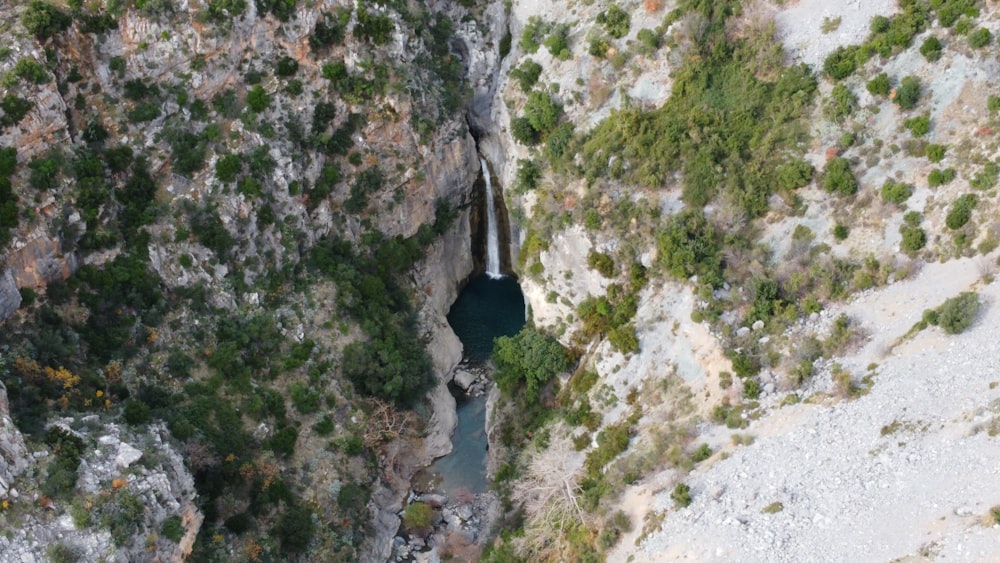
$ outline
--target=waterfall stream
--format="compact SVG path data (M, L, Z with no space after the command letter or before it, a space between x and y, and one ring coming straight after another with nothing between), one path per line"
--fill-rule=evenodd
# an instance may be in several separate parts
M486 274L493 279L501 279L503 275L500 270L500 257L499 238L496 214L496 209L492 187L492 180L486 160L481 157L480 160L482 173L485 183L485 190L487 217Z

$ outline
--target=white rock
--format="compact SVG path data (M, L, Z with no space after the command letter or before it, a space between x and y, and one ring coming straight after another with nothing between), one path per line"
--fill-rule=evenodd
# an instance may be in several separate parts
M476 375L466 370L456 370L453 380L455 384L464 391L468 390L476 380Z
M115 460L115 464L118 468L123 469L127 468L137 461L142 457L143 453L139 450L126 443L122 442L119 446L117 455Z

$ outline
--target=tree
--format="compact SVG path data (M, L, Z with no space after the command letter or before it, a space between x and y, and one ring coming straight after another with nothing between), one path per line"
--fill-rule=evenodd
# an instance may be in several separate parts
M513 337L504 336L496 339L493 355L493 361L497 369L495 379L500 389L509 396L524 384L528 399L533 402L537 399L538 393L551 378L570 367L570 361L565 350L556 339L540 332L529 324Z
M850 164L848 160L842 157L835 157L828 162L822 183L826 191L839 193L845 195L852 195L857 191L858 185L856 180L850 168Z
M714 225L707 219L703 211L688 209L672 217L665 229L657 235L657 240L661 262L674 277L686 279L694 275L702 276L706 282L714 285L721 282L722 263L719 236Z
M538 132L540 136L545 137L557 124L563 110L562 105L545 92L537 90L530 93L524 108L524 115L534 130Z
M890 90L890 81L888 75L883 72L874 77L873 79L867 82L866 86L868 91L873 95L887 95Z
M937 37L932 35L924 41L920 48L920 52L927 60L932 62L940 59L943 48L943 45Z
M4 95L0 102L0 110L4 111L0 119L0 130L16 124L20 122L34 106L34 102L9 93Z
M38 40L43 41L56 34L68 28L72 22L72 18L67 14L58 8L40 0L33 0L22 14L21 19L22 23L29 32L36 36Z
M959 334L971 326L980 308L978 296L975 292L965 292L947 300L937 309L938 317L938 324L949 334Z
M963 227L971 218L972 211L978 203L978 199L975 194L964 194L957 199L952 205L946 217L946 226L954 230Z
M896 93L895 102L899 105L901 109L912 109L917 103L919 99L921 91L921 87L919 78L912 76L905 76L902 80Z
M275 530L280 541L282 553L298 553L304 551L312 540L314 529L311 512L307 508L295 506L289 509L280 518Z
M225 183L230 183L236 180L237 176L242 169L242 159L240 155L231 153L218 159L215 166L215 175L218 180Z
M254 113L260 113L267 109L271 101L268 93L259 85L257 85L247 93L247 104Z

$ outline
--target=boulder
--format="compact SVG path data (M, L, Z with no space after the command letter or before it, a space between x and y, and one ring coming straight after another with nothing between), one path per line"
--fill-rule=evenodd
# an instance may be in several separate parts
M453 383L464 391L468 391L477 379L477 375L466 370L459 369L454 373Z

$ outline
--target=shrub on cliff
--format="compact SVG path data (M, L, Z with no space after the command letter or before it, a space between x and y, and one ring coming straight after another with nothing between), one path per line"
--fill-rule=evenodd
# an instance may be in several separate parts
M902 109L911 109L915 106L919 99L921 91L921 87L919 78L912 76L907 76L902 79L898 88L894 100Z
M971 218L972 211L976 206L978 202L978 198L973 194L964 194L957 199L952 205L946 217L946 226L951 229L958 229L964 226Z
M942 54L943 46L939 39L937 37L932 35L924 41L920 48L920 52L928 61L933 62L939 60Z
M21 21L25 28L37 38L42 41L68 28L72 22L72 18L54 5L38 0L34 0L28 4L28 8L22 13Z
M978 296L975 292L963 292L957 296L946 300L937 310L938 325L942 327L947 334L959 334L971 326L975 319L980 307Z
M304 551L312 540L314 532L314 526L311 512L306 508L298 506L289 509L281 516L275 529L276 534L280 541L281 551L285 553L298 553Z
M852 195L857 191L858 185L856 180L850 168L850 164L848 160L842 157L835 157L828 162L823 177L822 183L827 192L834 192L845 195Z
M403 516L403 525L405 530L412 535L425 536L432 530L433 524L434 511L428 504L421 502L414 502L405 508Z
M550 379L571 366L567 353L555 338L544 334L529 325L512 337L505 336L496 339L493 355L493 361L497 369L494 377L499 388L508 396L513 394L524 385L529 401L536 400L539 392Z

